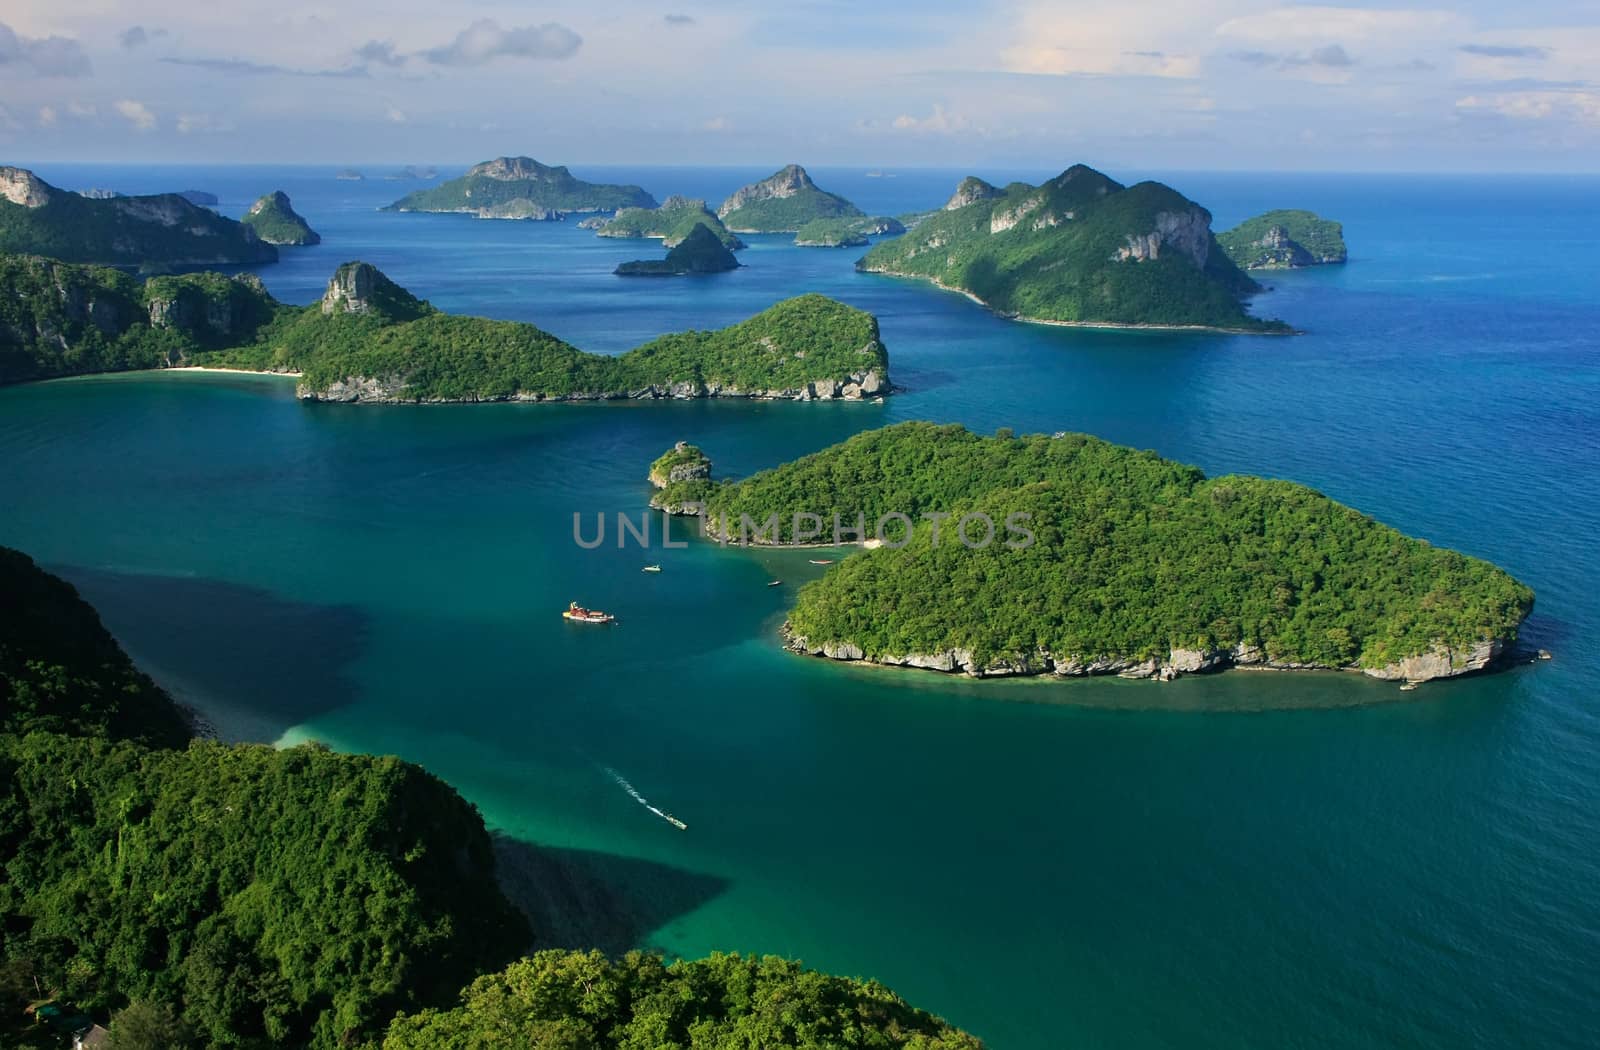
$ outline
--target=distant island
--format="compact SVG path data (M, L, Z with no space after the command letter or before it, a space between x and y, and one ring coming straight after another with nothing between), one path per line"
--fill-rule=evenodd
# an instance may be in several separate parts
M11 548L0 551L0 764L8 780L0 827L8 868L0 908L7 953L0 993L0 1046L58 1048L85 1030L84 1044L188 1050L202 1046L436 1050L441 1047L769 1046L775 1032L807 1034L783 1045L925 1050L982 1050L982 1044L873 982L830 976L779 958L719 954L671 963L642 951L612 961L597 950L528 950L535 938L547 943L552 916L525 913L532 896L577 894L594 929L626 920L602 885L556 871L509 871L478 810L439 778L399 758L337 753L315 742L287 748L201 739L187 711L133 663L72 586Z
M527 157L502 157L473 166L464 176L413 193L382 209L387 211L467 213L483 218L555 221L575 213L610 212L629 207L654 208L657 201L638 186L595 184L576 179L565 167L550 167Z
M305 246L319 244L322 239L293 208L289 197L281 191L274 191L256 201L240 221L254 229L259 237L267 243L282 246Z
M726 228L722 221L709 210L704 200L676 195L669 197L658 209L631 207L617 211L613 217L597 217L585 220L579 224L581 228L594 228L599 236L625 238L661 238L666 247L671 248L682 242L698 225L705 225L728 249L737 250L745 247L744 242Z
M739 189L718 207L717 214L730 230L740 233L794 233L807 223L817 219L862 218L865 214L848 200L819 189L801 166L790 164L767 178Z
M361 171L353 169L343 169L336 173L335 178L342 181L363 181L366 177Z
M180 196L191 203L199 206L214 207L220 203L219 197L215 194L205 191L189 189L178 192Z
M1347 250L1341 224L1304 210L1276 210L1254 217L1217 236L1218 243L1237 265L1245 269L1290 269L1327 264L1341 264L1347 261Z
M866 217L857 218L824 218L814 219L802 225L796 232L795 242L796 246L831 247L857 247L867 245L872 235L905 233L906 228L898 219L880 216Z
M277 261L277 248L260 240L253 229L190 202L178 194L92 198L51 186L25 169L0 166L0 253L35 253L68 262L155 269L216 265L236 265Z
M1241 475L1208 478L1198 469L1081 434L979 437L958 426L911 422L861 434L813 455L733 483L714 483L700 470L674 481L671 466L692 460L681 447L651 473L668 472L653 505L681 512L703 502L702 530L712 538L786 544L883 539L885 545L850 555L798 592L784 632L796 652L978 676L1115 674L1161 678L1224 667L1359 670L1370 676L1415 682L1485 669L1511 647L1533 603L1533 592L1491 564L1415 540L1298 484ZM833 537L834 520L855 534Z
M117 270L25 256L0 256L0 285L13 293L0 298L0 384L104 371L194 366L299 374L298 395L307 400L367 403L602 400L719 397L853 400L888 392L888 360L873 316L817 294L792 298L730 328L665 335L621 355L588 354L529 324L444 314L400 287L371 265L354 261L338 268L320 302L302 308L277 303L253 275L190 274L139 281Z
M673 276L717 273L737 269L740 265L733 253L705 223L696 223L688 235L668 251L664 260L637 260L620 264L615 271L620 276Z
M1127 187L1090 168L1078 164L1038 187L1017 183L1000 192L976 179L966 179L943 211L922 217L906 236L876 244L857 265L864 271L926 279L964 293L1009 318L1058 324L1122 327L1200 328L1236 332L1285 333L1286 325L1249 316L1241 300L1260 289L1215 243L1209 212L1163 184L1148 181Z

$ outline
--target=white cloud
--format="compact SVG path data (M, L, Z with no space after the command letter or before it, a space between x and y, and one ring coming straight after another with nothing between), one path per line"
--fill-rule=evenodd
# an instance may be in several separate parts
M88 56L79 43L74 39L54 35L41 38L22 37L4 23L0 23L0 68L9 65L23 67L40 76L55 77L73 77L86 76L91 73L91 64Z
M564 59L575 53L582 44L582 38L568 27L555 23L506 29L491 19L480 19L460 32L450 44L422 51L421 56L431 63L448 66L479 66L501 56L534 59Z
M115 101L114 108L117 113L125 119L139 131L148 131L154 128L157 122L156 116L141 102L129 99Z
M1369 40L1388 41L1400 46L1414 46L1421 41L1440 40L1469 29L1465 16L1443 10L1387 10L1318 6L1292 6L1248 14L1225 21L1215 31L1217 36L1266 44L1321 46L1340 40Z
M703 130L717 132L731 130L731 122L724 116L720 115L705 121L702 125Z
M14 131L20 129L21 125L12 116L4 105L0 105L0 131Z
M388 121L392 123L401 124L407 123L409 119L407 114L396 106L391 105L387 107L385 116Z
M87 104L76 100L68 102L66 107L68 114L76 118L85 120L95 118L98 114L97 107L92 104Z
M176 130L181 134L232 131L234 127L231 122L208 113L183 113L177 117Z
M1466 96L1457 100L1456 109L1464 114L1490 114L1517 120L1541 121L1555 119L1568 120L1600 126L1600 91L1580 90L1533 90L1501 92Z
M51 105L45 105L40 107L38 114L38 123L40 127L45 128L54 127L57 123L57 111Z
M935 104L930 115L920 118L907 114L902 114L894 118L891 125L895 130L919 134L952 134L969 131L978 131L965 116L947 111L942 105Z

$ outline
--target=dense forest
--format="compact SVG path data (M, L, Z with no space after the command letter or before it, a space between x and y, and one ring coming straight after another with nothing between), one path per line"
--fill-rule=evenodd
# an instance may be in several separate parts
M1038 187L1015 183L996 196L957 192L964 205L929 215L905 236L877 244L859 263L863 270L930 278L945 286L965 291L1001 313L1030 319L1083 323L1207 326L1241 331L1284 332L1287 326L1250 317L1240 301L1258 288L1218 247L1209 229L1210 214L1169 187L1152 181L1126 187L1080 164Z
M277 303L254 276L201 273L138 280L116 269L62 263L31 256L0 256L0 283L16 293L0 298L0 384L59 376L185 364L302 373L302 392L315 397L346 381L375 377L389 383L392 400L488 400L514 398L667 396L775 392L804 393L812 383L840 388L871 371L879 377L870 394L887 391L888 359L872 315L814 293L786 300L747 320L722 329L668 334L618 356L586 353L531 324L445 314L407 292L367 263L341 265L323 301L303 308ZM726 252L709 236L710 248Z
M979 437L960 427L913 422L860 434L839 445L736 483L679 482L656 496L659 506L706 499L709 530L738 538L777 515L776 541L795 542L796 526L829 539L835 514L848 528L863 520L870 535L883 515L902 513L918 524L910 537L891 519L884 530L890 545L851 556L799 592L789 616L792 632L812 644L853 645L870 657L969 651L976 667L1020 666L1049 653L1058 661L1163 658L1173 649L1219 652L1248 646L1283 664L1379 667L1442 645L1462 649L1487 640L1513 641L1533 602L1532 592L1495 566L1412 538L1300 485L1248 476L1207 477L1197 469L1083 435ZM980 550L959 542L957 527L965 514L984 514L996 530ZM949 514L937 541L928 514ZM974 518L969 537L980 542L991 534ZM1023 523L1031 539L1005 528L1007 519Z
M74 589L15 550L0 550L0 794L0 1046L59 1050L92 1021L107 1025L112 1050L319 1048L622 1047L977 1048L979 1043L904 1003L880 985L819 974L782 960L725 956L670 964L637 952L613 963L597 953L548 951L514 962L538 935L498 887L489 837L475 808L423 769L395 758L337 754L312 743L285 750L190 739L182 710L129 660Z

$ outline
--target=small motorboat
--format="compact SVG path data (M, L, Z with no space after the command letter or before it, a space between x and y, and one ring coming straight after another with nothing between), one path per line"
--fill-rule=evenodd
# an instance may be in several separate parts
M780 579L774 579L769 581L767 585L769 587L776 587L781 586L783 581Z
M589 609L581 606L576 602L571 602L567 610L563 611L563 617L574 622L597 624L609 624L614 623L616 618L612 615L602 611Z
M643 567L641 571L649 573L659 573L663 570L660 564L651 564Z
M1409 681L1404 683L1400 687L1400 691L1415 691L1418 687L1418 683Z
M810 564L817 565L828 565L833 564L834 559L810 559Z

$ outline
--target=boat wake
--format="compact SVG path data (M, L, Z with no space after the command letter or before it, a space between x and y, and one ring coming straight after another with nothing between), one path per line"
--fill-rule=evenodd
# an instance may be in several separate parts
M687 830L687 825L677 818L653 805L637 791L631 783L613 768L607 766L603 769L609 776L639 804L658 817L681 830Z

